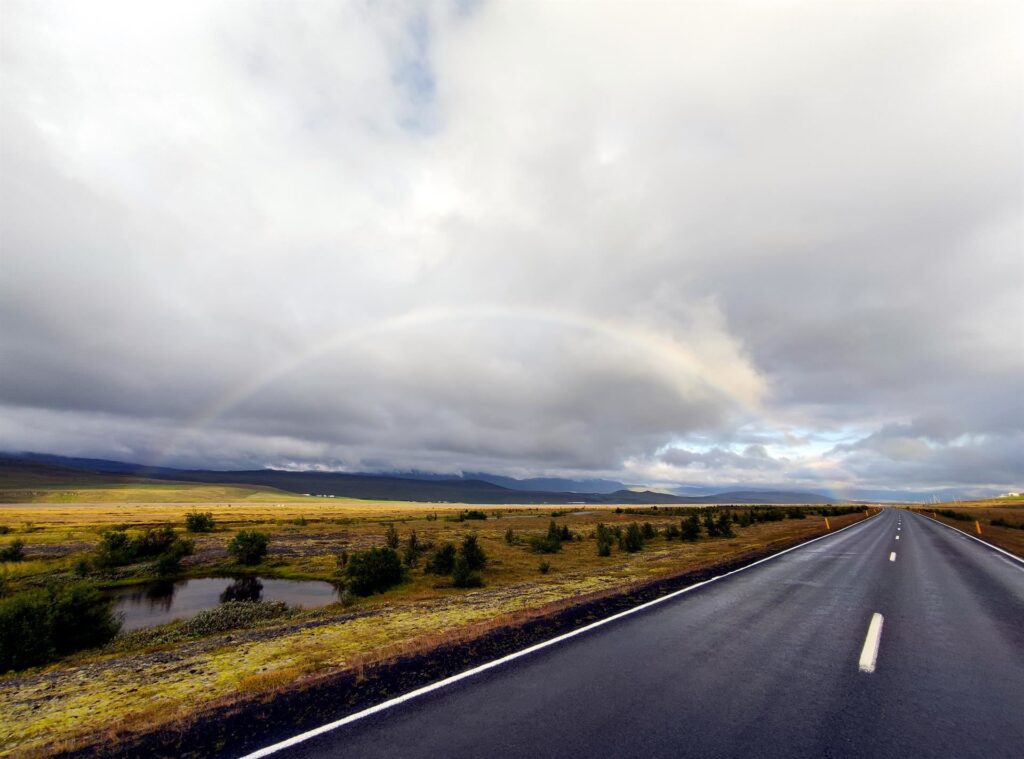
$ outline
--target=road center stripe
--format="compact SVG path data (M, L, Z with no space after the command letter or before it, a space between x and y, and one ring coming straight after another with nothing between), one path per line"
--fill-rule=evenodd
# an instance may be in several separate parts
M884 621L883 616L879 613L874 613L870 622L865 640L859 660L859 671L866 673L872 673L875 671L883 623Z

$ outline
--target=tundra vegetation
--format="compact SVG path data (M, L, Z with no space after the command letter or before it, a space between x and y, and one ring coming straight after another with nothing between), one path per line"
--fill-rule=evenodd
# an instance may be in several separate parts
M577 511L539 507L475 507L289 498L267 503L261 500L179 503L142 502L0 504L0 550L8 551L0 570L0 690L4 716L0 750L37 755L91 743L124 730L146 730L183 718L203 706L266 694L327 671L342 671L398 655L426 651L442 642L464 639L587 599L624 592L635 585L755 551L767 545L821 534L825 509L834 529L864 516L861 507L762 508L587 507ZM339 604L307 611L253 601L230 601L186 620L120 634L105 589L155 580L163 574L182 578L232 574L331 581L340 587Z

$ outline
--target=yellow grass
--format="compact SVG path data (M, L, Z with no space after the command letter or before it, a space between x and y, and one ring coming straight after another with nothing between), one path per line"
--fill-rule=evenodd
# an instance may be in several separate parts
M820 516L743 527L734 539L703 539L693 544L656 538L641 553L597 557L594 539L586 539L600 520L610 524L649 521L661 527L680 518L615 514L613 508L589 507L556 518L585 539L567 543L559 554L537 555L524 545L508 545L503 537L509 526L522 537L544 533L554 507L480 507L493 517L485 521L445 522L462 507L421 504L386 504L317 499L300 501L204 503L199 509L213 513L218 531L195 537L197 550L186 569L196 575L232 570L224 549L227 541L240 527L266 530L286 552L258 569L264 575L333 579L336 571L335 554L383 544L384 523L394 523L404 541L413 529L421 541L458 543L468 532L476 533L489 558L483 589L459 590L448 587L447 579L413 570L407 583L387 593L359 601L352 608L330 607L274 624L272 636L246 631L178 644L170 649L171 655L152 656L144 650L121 653L88 652L33 673L0 677L0 750L36 755L120 728L142 729L169 721L216 701L273 691L299 678L358 667L403 652L425 650L440 641L466 636L586 595L624 589L630 584L694 568L778 541L817 533L824 525ZM96 544L100 530L117 523L141 526L169 522L180 526L192 505L147 502L139 504L0 504L0 522L17 530L30 521L35 530L0 536L0 546L15 536L25 539L28 561L8 567L10 580L22 586L65 573ZM551 562L552 570L543 576L537 570L540 560ZM857 517L832 518L833 529Z

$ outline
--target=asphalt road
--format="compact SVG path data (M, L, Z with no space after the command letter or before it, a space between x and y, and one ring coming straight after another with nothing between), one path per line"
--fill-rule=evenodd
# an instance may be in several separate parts
M275 753L276 757L467 757L749 757L1024 757L1024 565L919 515L890 509L849 529L607 625ZM874 671L870 670L869 626L875 613L883 616Z

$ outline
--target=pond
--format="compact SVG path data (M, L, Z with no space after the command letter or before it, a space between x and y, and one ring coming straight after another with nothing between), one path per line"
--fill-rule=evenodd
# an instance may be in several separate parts
M244 577L216 577L163 581L115 589L110 594L115 600L114 611L123 618L122 631L129 631L189 617L226 601L282 601L293 607L314 608L327 605L338 600L338 589L328 582L287 580L248 576Z

